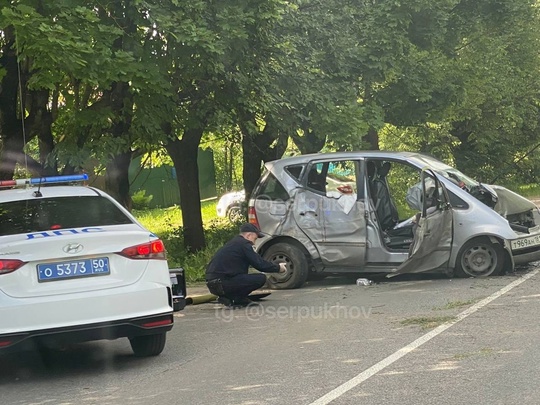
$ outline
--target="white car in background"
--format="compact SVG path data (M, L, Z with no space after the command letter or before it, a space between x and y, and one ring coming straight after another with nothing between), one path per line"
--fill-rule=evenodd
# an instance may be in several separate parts
M216 207L217 216L223 218L227 218L231 221L234 221L243 216L243 205L245 201L245 191L241 190L224 194L219 200Z
M127 337L136 356L152 356L160 354L165 346L166 334L173 326L173 296L171 292L171 281L163 242L145 228L125 209L111 197L99 189L85 186L60 185L48 186L47 182L76 180L78 176L59 176L52 178L0 181L0 352L21 348L29 344L33 347L61 346L67 343Z

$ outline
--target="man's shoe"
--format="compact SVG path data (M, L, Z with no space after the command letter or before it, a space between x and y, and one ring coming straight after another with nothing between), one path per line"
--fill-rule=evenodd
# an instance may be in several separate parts
M245 307L251 305L255 305L256 303L248 298L246 297L242 298L238 298L233 300L233 304L234 306Z
M233 301L227 297L221 296L219 297L218 297L217 301L222 304L226 307L233 307Z

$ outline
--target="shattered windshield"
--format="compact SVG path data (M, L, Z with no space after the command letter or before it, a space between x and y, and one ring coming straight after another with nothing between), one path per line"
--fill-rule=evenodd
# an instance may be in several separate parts
M472 189L471 188L479 185L479 183L473 179L465 175L458 170L454 168L449 167L445 170L436 170L436 172L454 182L462 188Z
M463 188L469 189L479 186L479 182L464 174L458 170L439 161L425 156L422 156L417 158L421 163L429 167L435 171L435 172L452 181L460 187Z
M424 156L416 157L420 163L430 168L442 176L450 180L477 199L492 208L494 207L498 199L497 194L488 186L484 185L468 176L467 176L458 170L435 159Z

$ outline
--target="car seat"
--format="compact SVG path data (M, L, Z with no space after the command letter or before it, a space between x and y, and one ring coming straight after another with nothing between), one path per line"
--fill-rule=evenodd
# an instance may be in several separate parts
M373 193L376 206L377 216L383 230L385 231L394 228L399 221L399 217L397 209L391 197L386 178L391 168L391 162L384 162L378 170L372 183L373 189ZM368 167L368 177L369 175L369 165Z
M312 189L325 193L326 191L326 183L324 177L320 174L317 171L315 167L312 167L309 173L308 172L308 177L307 186Z
M387 181L387 176L391 169L391 162L385 162L377 169L375 163L370 161L367 165L368 181L373 202L375 204L376 212L386 246L397 249L407 249L410 245L413 239L413 235L412 224L403 226L396 228L399 222L399 215L395 204L391 196Z

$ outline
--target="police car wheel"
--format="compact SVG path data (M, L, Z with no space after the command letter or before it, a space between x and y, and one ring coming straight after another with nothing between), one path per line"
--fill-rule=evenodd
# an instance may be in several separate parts
M161 334L148 335L144 335L130 338L130 344L135 356L140 357L156 356L160 354L163 350L165 345L166 339L166 333L159 333Z

